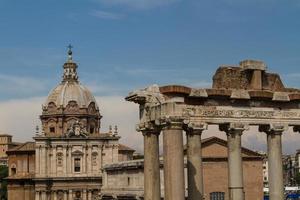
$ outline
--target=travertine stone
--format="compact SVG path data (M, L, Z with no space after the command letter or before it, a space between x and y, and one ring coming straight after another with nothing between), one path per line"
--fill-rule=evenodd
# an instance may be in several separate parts
M160 187L160 172L159 151L159 130L149 130L147 131L143 131L144 139L144 199L147 200L160 200L161 198Z
M183 140L182 129L179 122L172 123L172 122L167 125L163 130L163 141L164 173L164 180L165 196L165 200L184 200L185 198L184 170L183 149Z
M268 125L260 126L259 129L267 134L268 156L269 169L268 170L269 188L269 192L270 200L280 200L284 199L284 195L283 174L282 151L282 143L281 139L283 131L287 130L287 126L284 124L270 124L272 125Z
M192 123L188 123L186 128L187 138L187 168L188 168L187 172L188 176L188 200L200 200L204 199L203 176L202 156L201 141L201 135L203 130L207 129L207 125L199 123L197 124Z
M220 129L221 131L225 131L227 135L228 147L228 172L229 178L228 182L229 186L229 200L244 200L245 198L244 192L243 175L242 159L241 148L241 137L242 133L247 127L247 125L239 123L235 123L237 124L228 124L220 125Z

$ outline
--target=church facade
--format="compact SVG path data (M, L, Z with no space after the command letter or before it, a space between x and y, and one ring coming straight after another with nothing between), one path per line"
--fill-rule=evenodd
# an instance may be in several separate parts
M120 156L131 159L132 155L123 155L134 152L127 149L123 152L124 146L119 151L119 138L116 126L114 133L111 127L108 133L100 133L100 125L101 115L96 100L90 91L79 82L77 72L78 65L72 59L72 52L70 48L68 55L68 60L63 66L64 71L61 83L52 90L43 106L42 114L40 117L42 124L42 130L37 133L34 138L34 152L35 156L34 165L34 174L29 178L34 184L34 195L35 200L89 200L96 199L99 194L102 184L102 166L108 164L117 163ZM23 194L22 184L20 184L19 172L23 165L16 155L14 155L16 162L12 160L9 165L15 168L10 170L8 198L11 200L23 198L24 199L32 199L32 192Z

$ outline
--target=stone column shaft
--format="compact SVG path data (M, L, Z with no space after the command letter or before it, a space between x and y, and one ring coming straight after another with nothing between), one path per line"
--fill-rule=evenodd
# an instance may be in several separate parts
M232 133L228 133L227 135L228 141L228 163L229 187L229 199L232 200L243 200L244 198L243 177L243 172L241 146L241 132L239 131L233 131Z
M230 123L226 124L223 124L219 126L219 127L221 131L225 131L227 135L228 151L228 176L229 196L229 200L243 200L245 199L243 182L243 164L242 159L241 144L241 140L242 132L249 127L245 124L239 123Z
M182 128L178 127L172 127L172 124L171 127L166 127L163 132L163 148L164 154L163 152L164 162L164 184L165 200L185 200L184 166L183 143Z
M202 200L203 198L203 170L202 159L201 138L201 134L202 130L197 133L196 133L192 130L188 131L187 132L187 163L188 185L188 200Z
M159 200L161 199L160 186L160 171L159 150L159 132L143 132L144 138L144 199L147 200Z
M270 200L280 200L284 199L284 193L283 176L282 155L281 133L276 134L272 134L272 133L267 135L268 155L268 170L269 188L269 192Z

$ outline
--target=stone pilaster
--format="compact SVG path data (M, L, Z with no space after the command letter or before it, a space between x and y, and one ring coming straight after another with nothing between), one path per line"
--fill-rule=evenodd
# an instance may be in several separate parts
M73 167L72 154L72 145L68 145L68 164L67 169L68 167L67 171L70 177L71 175L72 177L73 172L72 165Z
M53 191L52 193L53 197L53 200L57 200L57 191Z
M40 191L35 191L35 200L40 200Z
M69 198L68 196L69 200L73 200L73 191L71 190L69 190L68 194Z
M188 200L200 200L204 199L203 176L202 154L201 141L201 135L203 131L203 130L207 129L207 124L199 123L188 123L185 127L187 139L187 163L188 185Z
M244 192L243 175L243 165L242 161L241 144L241 140L242 132L247 128L249 127L244 124L238 123L231 123L229 124L223 124L219 126L220 130L226 132L227 136L228 148L228 174L229 196L229 200L244 200L245 198Z
M68 200L67 191L64 191L64 198L62 199L67 200Z
M63 147L63 174L66 175L67 173L67 161L68 157L67 152L67 147L65 144Z
M87 200L92 200L92 191L90 190L88 190L88 195Z
M87 172L88 176L90 176L92 172L92 159L91 161L92 157L92 146L90 145L88 145L88 149L87 160Z
M160 171L159 150L159 137L160 131L157 127L150 125L153 127L149 129L149 128L141 130L143 134L144 138L144 199L147 200L160 200L161 198L160 185Z
M183 143L183 124L181 120L173 119L167 119L163 129L163 147L164 169L164 184L165 200L185 200L185 194L184 171L184 166Z
M87 200L87 191L85 190L83 190L83 195L82 193L83 197L82 199L84 200Z
M259 127L260 132L265 132L267 135L268 157L268 170L269 188L269 192L270 200L280 200L284 199L284 194L283 173L282 152L282 143L281 139L283 131L287 130L287 126L283 124L274 124L270 125L264 125Z
M36 147L35 153L36 152L35 164L35 168L36 174L38 177L40 174L40 147L38 144Z

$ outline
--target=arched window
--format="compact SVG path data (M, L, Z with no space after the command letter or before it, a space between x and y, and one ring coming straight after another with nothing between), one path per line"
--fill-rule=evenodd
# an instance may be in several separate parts
M17 171L16 166L14 163L11 167L10 173L11 171L11 176L14 176L15 175Z
M90 134L93 134L95 130L94 126L90 126Z
M74 157L74 172L80 172L81 170L81 158L76 157L75 159Z
M50 133L55 133L55 127L50 127L49 129Z
M214 192L210 193L210 200L225 200L225 193L223 192Z

